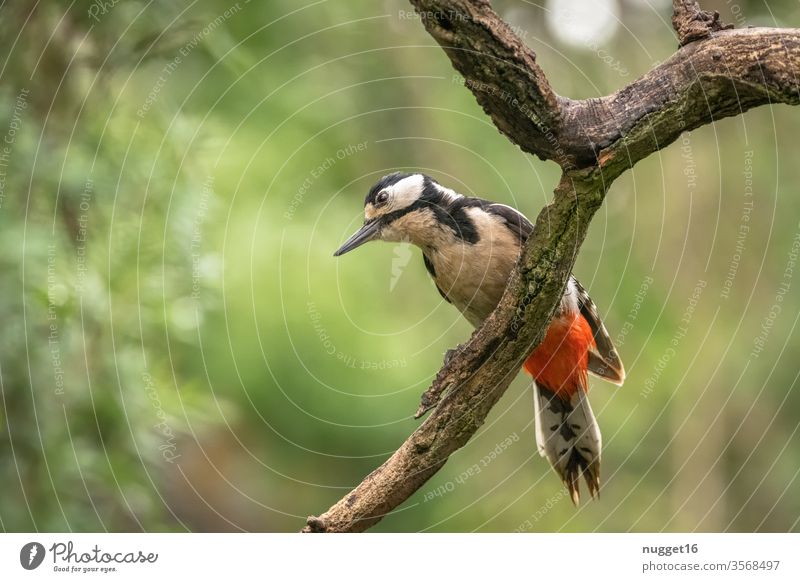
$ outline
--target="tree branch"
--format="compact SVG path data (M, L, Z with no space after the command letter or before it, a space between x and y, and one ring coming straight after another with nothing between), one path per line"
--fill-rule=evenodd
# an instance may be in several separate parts
M427 30L442 46L480 104L502 132L525 151L559 163L564 171L551 203L542 210L499 305L463 348L443 367L423 397L419 414L438 403L438 407L386 462L320 517L310 517L304 531L364 531L403 502L438 470L475 433L518 372L524 360L539 342L560 298L591 219L614 179L641 159L673 142L683 132L765 103L800 104L800 31L771 29L724 30L717 17L699 10L695 2L674 2L676 29L683 45L675 55L623 89L607 97L578 101L556 96L538 65L533 51L524 45L484 0L412 0Z
M492 9L490 3L484 0L411 0L427 31L441 46L452 62L454 68L460 72L479 103L501 131L509 137L514 135L523 149L544 159L557 160L563 167L568 163L559 148L559 137L561 133L561 102L551 88L545 75L536 62L536 55Z

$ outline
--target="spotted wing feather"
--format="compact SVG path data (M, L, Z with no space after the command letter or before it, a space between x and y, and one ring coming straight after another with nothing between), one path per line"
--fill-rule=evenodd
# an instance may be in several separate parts
M621 386L625 378L625 371L618 353L598 313L595 305L586 291L573 276L577 296L577 300L580 313L589 324L593 334L596 346L589 353L588 370L593 374Z

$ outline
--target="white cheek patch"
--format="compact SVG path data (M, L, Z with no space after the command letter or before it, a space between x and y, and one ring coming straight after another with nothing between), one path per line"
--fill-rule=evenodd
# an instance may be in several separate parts
M390 203L387 212L398 210L409 206L419 199L422 193L424 185L424 177L420 174L414 174L396 183L389 189L391 194Z

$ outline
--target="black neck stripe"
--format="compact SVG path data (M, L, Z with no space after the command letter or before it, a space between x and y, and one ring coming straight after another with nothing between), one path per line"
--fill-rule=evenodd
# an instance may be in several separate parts
M421 209L429 209L434 213L436 221L441 225L450 229L456 237L470 244L474 244L479 241L480 237L473 220L468 215L465 209L477 206L482 207L486 202L475 198L460 197L453 201L438 189L432 179L425 175L422 195L410 205L387 214L379 219L387 226L402 216Z

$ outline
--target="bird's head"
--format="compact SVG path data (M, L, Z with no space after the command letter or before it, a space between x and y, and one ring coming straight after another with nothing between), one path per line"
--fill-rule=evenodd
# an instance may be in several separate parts
M333 256L339 256L373 240L392 242L408 241L421 246L428 246L438 229L437 212L441 212L442 205L457 195L441 186L429 177L418 173L411 174L398 172L385 176L372 187L366 197L364 209L365 220L363 226L354 234L335 252Z

